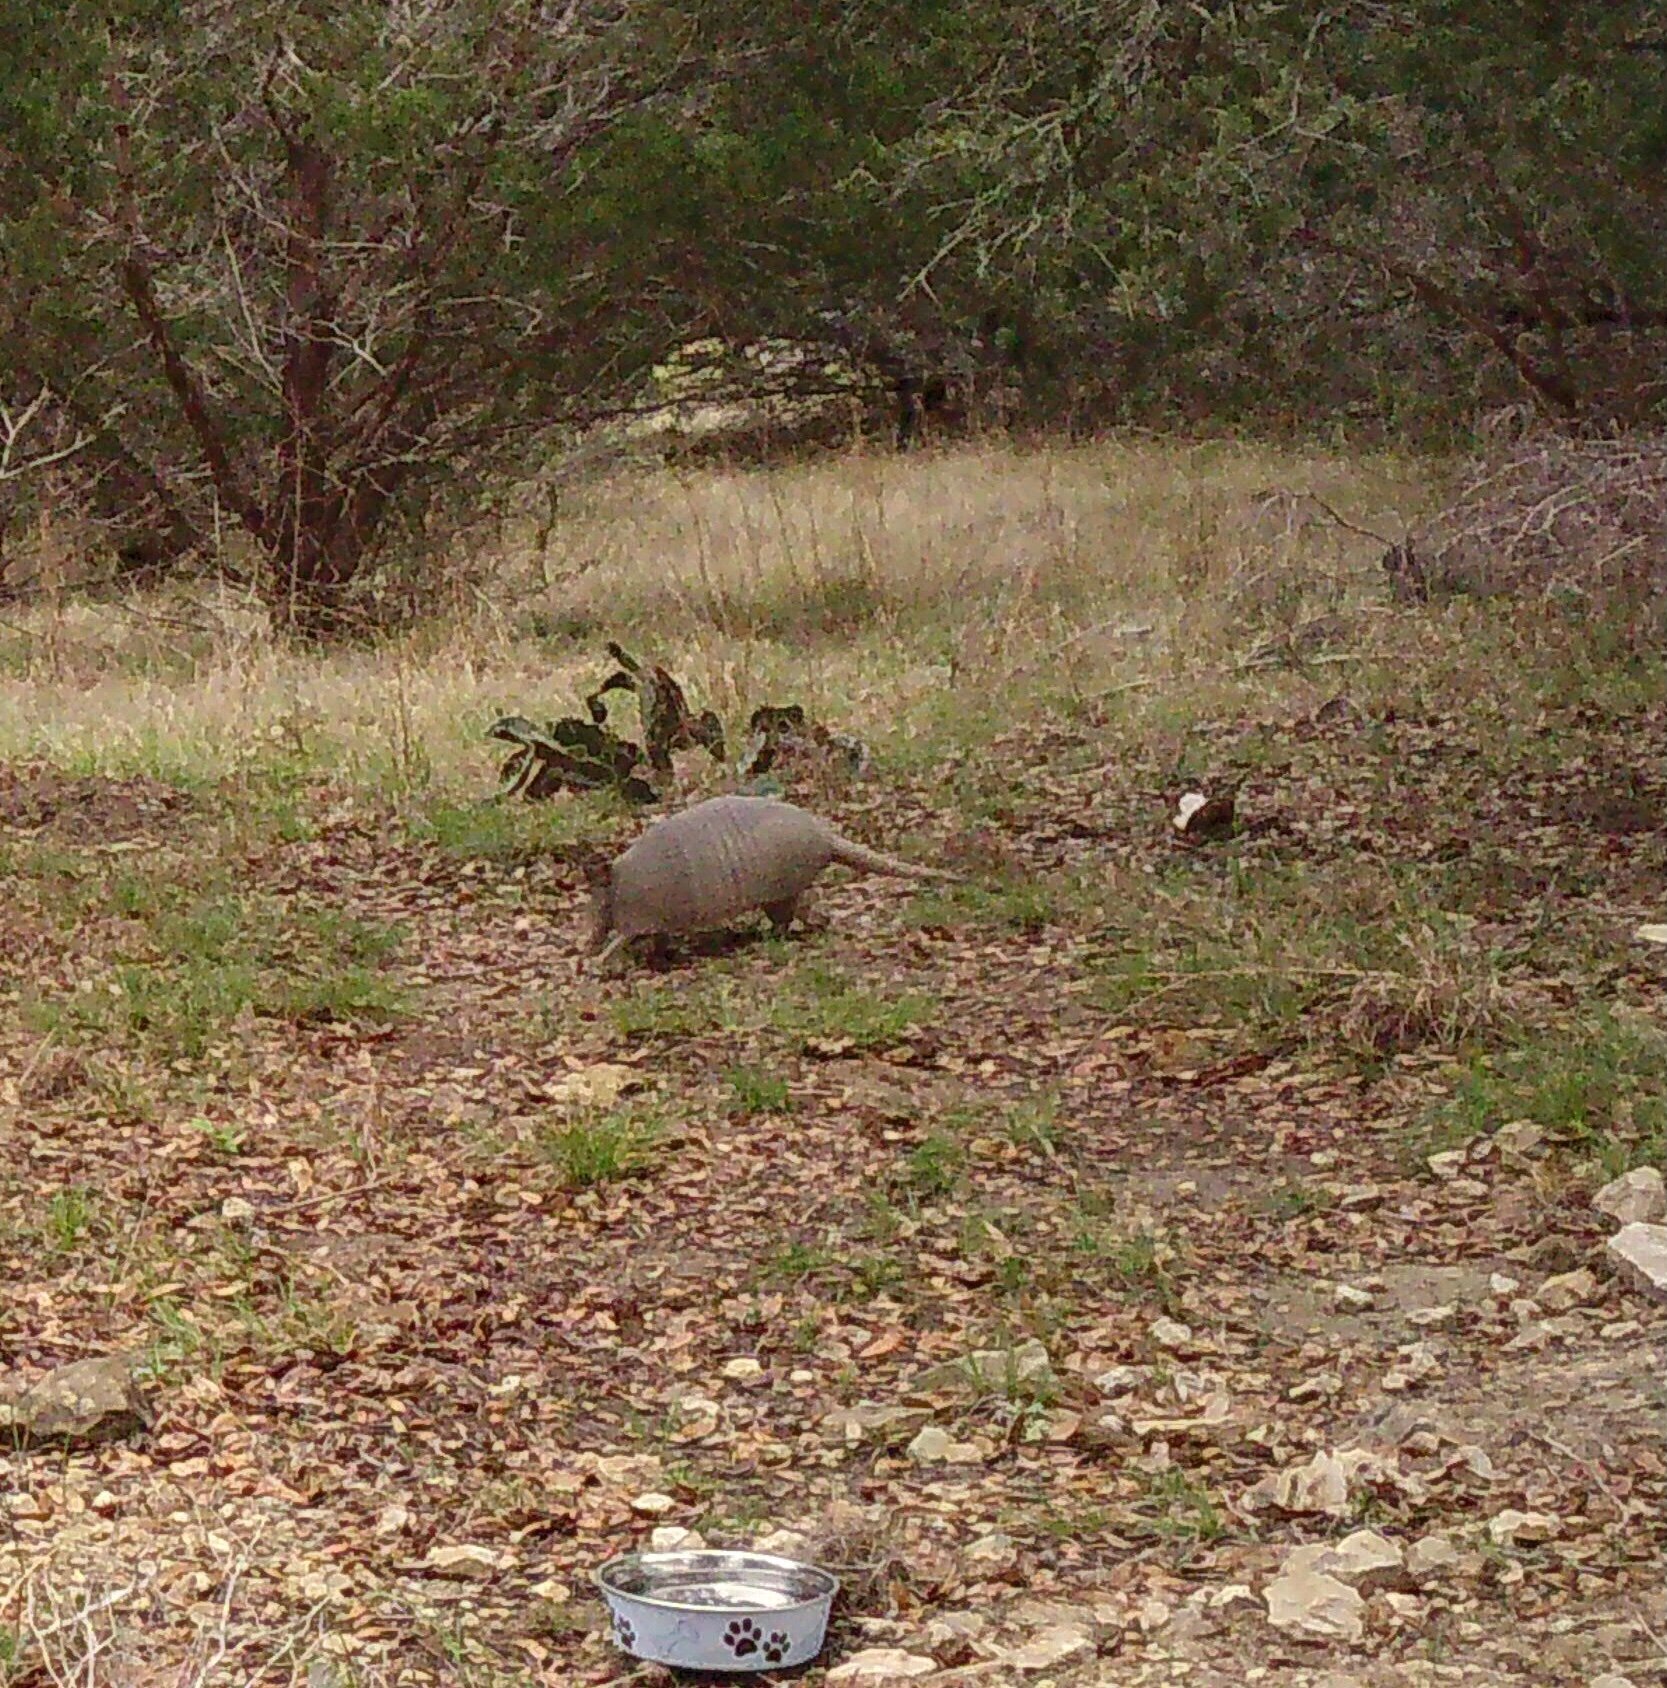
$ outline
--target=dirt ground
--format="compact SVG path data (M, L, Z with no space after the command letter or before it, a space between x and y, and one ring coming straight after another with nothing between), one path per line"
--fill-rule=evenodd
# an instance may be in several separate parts
M0 827L13 894L4 954L0 1362L24 1382L92 1353L137 1360L149 1422L8 1454L0 1513L0 1682L654 1682L665 1675L618 1652L589 1578L604 1559L678 1527L725 1546L772 1539L836 1567L844 1584L825 1652L801 1679L1004 1684L1518 1684L1667 1681L1667 1311L1611 1272L1592 1191L1647 1139L1647 1108L1622 1071L1577 1114L1497 1088L1454 1116L1490 1018L1467 979L1570 1027L1615 1008L1661 1028L1663 965L1629 933L1659 903L1667 851L1667 708L1549 710L1503 752L1441 716L1366 716L1346 705L1295 719L1221 722L1209 753L1241 774L1238 838L1188 847L1175 838L1170 768L1105 756L1092 723L1015 735L955 777L875 778L830 805L850 834L999 888L972 902L830 872L816 930L780 943L748 932L603 981L579 971L581 872L568 854L450 849L354 793L315 780L276 822L234 797L0 770ZM1255 914L1260 886L1355 882L1364 862L1383 884L1457 886L1465 916L1430 978L1261 952L1243 967L1176 962L1165 936L1206 908ZM1267 1594L1294 1550L1368 1528L1403 1559L1356 1583L1331 1633L1273 1624ZM235 941L180 896L199 885L237 911ZM977 1385L943 1368L980 1350L1010 1355ZM1350 918L1381 935L1405 911L1356 898Z

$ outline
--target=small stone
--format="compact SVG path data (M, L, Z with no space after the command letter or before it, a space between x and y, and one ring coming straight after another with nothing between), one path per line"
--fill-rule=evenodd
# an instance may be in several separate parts
M1622 1228L1606 1245L1607 1256L1626 1280L1637 1290L1667 1301L1667 1225L1633 1222Z
M1346 1283L1336 1283L1333 1288L1332 1305L1337 1311L1356 1312L1370 1310L1375 1304L1374 1297L1369 1293Z
M1385 1196L1380 1188L1370 1183L1346 1187L1339 1196L1339 1207L1345 1211L1364 1211L1381 1205Z
M730 1360L722 1367L722 1374L725 1378L736 1381L754 1381L764 1376L764 1368L757 1359L749 1356L741 1356Z
M1459 1310L1456 1304L1444 1304L1436 1306L1411 1310L1406 1315L1408 1322L1419 1328L1439 1328L1452 1323L1458 1316Z
M1415 1581L1421 1582L1439 1577L1454 1570L1459 1562L1458 1550L1447 1536L1440 1534L1430 1534L1412 1544L1406 1555L1406 1568Z
M644 1516L662 1516L675 1508L677 1504L673 1497L656 1491L650 1491L634 1497L630 1503L632 1510Z
M406 1506L397 1502L384 1506L378 1514L374 1528L376 1534L380 1536L395 1535L404 1530L410 1520L411 1514Z
M45 1374L32 1385L22 1385L11 1379L0 1379L0 1441L16 1448L49 1441L72 1445L101 1443L131 1435L134 1431L151 1427L151 1409L136 1379L133 1359L125 1353L110 1353L69 1362Z
M1173 1618L1173 1609L1164 1601L1154 1596L1148 1596L1141 1604L1135 1615L1136 1624L1143 1632L1151 1634L1167 1626Z
M1342 1459L1330 1451L1320 1450L1307 1463L1263 1477L1247 1491L1246 1498L1253 1505L1264 1502L1288 1513L1318 1512L1341 1517L1348 1509L1349 1472Z
M649 1534L650 1551L659 1552L698 1551L704 1549L706 1544L699 1532L680 1526L658 1526Z
M954 1440L942 1426L927 1425L921 1429L908 1445L907 1451L910 1457L920 1463L946 1461Z
M1037 1671L1049 1669L1094 1647L1093 1637L1088 1629L1079 1624L1061 1623L1043 1629L1022 1645L1007 1652L1002 1659L1005 1664L1022 1671Z
M1339 1394L1343 1386L1340 1374L1330 1371L1322 1371L1300 1379L1287 1390L1287 1398L1295 1403L1311 1399L1331 1398Z
M1208 1592L1206 1602L1210 1609L1228 1615L1262 1610L1261 1605L1250 1586L1242 1583L1233 1583Z
M220 1217L230 1223L239 1223L253 1219L256 1210L253 1205L247 1198L235 1195L226 1197L220 1205Z
M812 1549L810 1540L804 1533L791 1529L783 1528L770 1531L753 1541L753 1551L801 1560L810 1558Z
M1546 1278L1534 1298L1540 1309L1553 1314L1561 1313L1590 1301L1596 1296L1599 1286L1595 1274L1585 1267Z
M1488 1538L1497 1545L1533 1544L1545 1541L1558 1534L1561 1527L1558 1520L1543 1513L1506 1509L1489 1520L1487 1527Z
M1015 1560L1016 1554L1013 1539L1005 1532L998 1529L989 1532L972 1542L965 1551L964 1558L986 1567L1007 1565Z
M1381 1380L1381 1388L1390 1393L1405 1392L1440 1371L1440 1365L1434 1353L1426 1343L1420 1341L1399 1349L1400 1364L1385 1373Z
M1631 1679L1614 1673L1605 1673L1589 1680L1587 1688L1634 1688L1634 1684Z
M1113 1398L1131 1392L1143 1382L1147 1374L1146 1369L1129 1365L1117 1365L1100 1372L1093 1380L1094 1385L1103 1395Z
M882 1685L900 1679L908 1679L929 1675L937 1670L937 1662L933 1657L910 1653L899 1648L866 1648L852 1655L828 1671L824 1679L828 1683L870 1683Z
M1363 1528L1337 1541L1296 1548L1286 1558L1282 1570L1285 1575L1315 1572L1327 1575L1369 1594L1379 1589L1405 1582L1403 1553L1399 1546L1377 1532Z
M471 1544L431 1547L423 1562L424 1566L450 1577L479 1580L488 1578L511 1561L508 1556L483 1545Z
M1300 1571L1275 1578L1263 1592L1270 1624L1281 1631L1313 1639L1355 1642L1363 1636L1366 1606L1362 1597L1345 1583L1325 1573Z
M1454 1150L1430 1155L1426 1163L1435 1176L1444 1181L1449 1181L1458 1177L1466 1164L1466 1153L1462 1150Z
M1032 1338L1012 1348L974 1351L958 1359L930 1368L914 1380L914 1388L929 1392L955 1388L981 1390L1004 1389L1016 1384L1049 1385L1054 1376L1048 1351L1040 1340Z
M973 1640L987 1628L988 1621L981 1613L970 1611L953 1611L940 1614L928 1623L924 1632L927 1643L940 1647Z
M1507 1160L1525 1160L1541 1157L1545 1152L1546 1131L1536 1122L1524 1119L1503 1124L1492 1136L1492 1146Z
M552 1605L566 1604L572 1597L572 1591L569 1585L557 1578L548 1578L533 1584L530 1591L535 1598Z
M1640 1222L1653 1223L1667 1219L1667 1189L1661 1171L1654 1167L1638 1167L1604 1185L1592 1198L1592 1207L1624 1225Z
M1160 1317L1152 1323L1148 1330L1148 1334L1155 1345L1169 1352L1183 1353L1190 1349L1193 1343L1193 1333L1190 1327L1167 1317Z
M1504 1274L1492 1273L1489 1279L1489 1291L1497 1299L1505 1300L1515 1295L1520 1286L1520 1281Z

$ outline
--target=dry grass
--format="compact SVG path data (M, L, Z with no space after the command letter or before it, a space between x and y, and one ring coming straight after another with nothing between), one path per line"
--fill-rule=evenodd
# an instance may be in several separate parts
M427 785L460 796L485 790L493 764L480 732L498 712L566 713L599 675L606 638L652 650L732 723L761 701L800 698L816 713L905 753L908 741L977 734L1021 700L1126 695L1130 719L1217 707L1264 663L1336 634L1325 618L1381 595L1374 541L1340 527L1302 494L1314 492L1357 524L1395 534L1424 500L1420 470L1401 460L1306 456L1232 445L1103 444L1047 451L993 445L910 457L867 453L782 471L634 474L584 488L562 519L551 555L536 555L530 522L495 535L489 591L467 619L370 650L319 656L274 649L248 605L225 596L166 597L135 607L40 605L0 628L0 757L44 756L89 770L197 777L289 757L377 787Z

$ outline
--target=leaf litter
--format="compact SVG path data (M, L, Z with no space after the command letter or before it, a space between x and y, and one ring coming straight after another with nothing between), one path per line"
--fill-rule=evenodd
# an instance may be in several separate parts
M1361 1681L1536 1681L1660 1670L1666 1481L1659 1394L1667 1310L1602 1260L1613 1229L1564 1127L1510 1135L1501 1116L1452 1150L1421 1136L1449 1104L1460 1050L1495 1024L1409 1012L1374 1039L1355 958L1318 962L1290 1004L1263 1002L1278 962L1179 946L1180 925L1249 877L1465 866L1470 918L1509 1002L1556 1015L1605 999L1659 1023L1659 963L1631 938L1662 860L1660 834L1568 809L1566 772L1531 756L1508 777L1448 718L1376 720L1338 709L1295 722L1227 722L1207 741L1214 775L1237 790L1242 837L1175 860L1170 775L1155 757L1103 766L1084 733L1011 734L991 766L1035 769L971 827L920 787L846 793L839 824L932 835L946 858L975 830L1023 886L1064 873L1056 906L946 906L923 926L883 887L830 885L828 930L798 944L693 948L644 988L580 975L572 865L459 860L341 792L319 792L312 831L236 857L237 890L404 934L381 966L413 987L403 1013L303 1015L254 997L181 1055L142 1027L18 1014L3 1053L4 1142L18 1168L0 1211L4 1364L23 1387L97 1354L142 1351L149 1422L119 1437L10 1454L0 1600L22 1682L77 1668L99 1647L132 1675L202 1665L202 1680L602 1683L650 1678L611 1647L588 1578L600 1561L667 1529L723 1546L775 1542L831 1565L846 1583L825 1654L804 1680L1233 1682L1330 1665ZM73 1005L125 943L106 868L86 865L68 916L58 860L25 884L18 915L54 938L13 958L16 1000ZM1650 796L1667 751L1662 709L1545 721L1574 758L1632 768ZM646 1149L612 1176L576 1179L565 1143L641 1129ZM209 806L167 819L210 859L225 839Z

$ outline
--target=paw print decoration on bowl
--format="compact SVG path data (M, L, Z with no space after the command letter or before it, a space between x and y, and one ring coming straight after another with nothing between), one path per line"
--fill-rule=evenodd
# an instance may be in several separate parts
M740 1551L702 1550L626 1555L607 1562L595 1575L611 1616L615 1641L623 1650L639 1658L679 1668L737 1672L793 1667L813 1660L822 1649L832 1602L840 1587L836 1577L818 1567L776 1555Z

